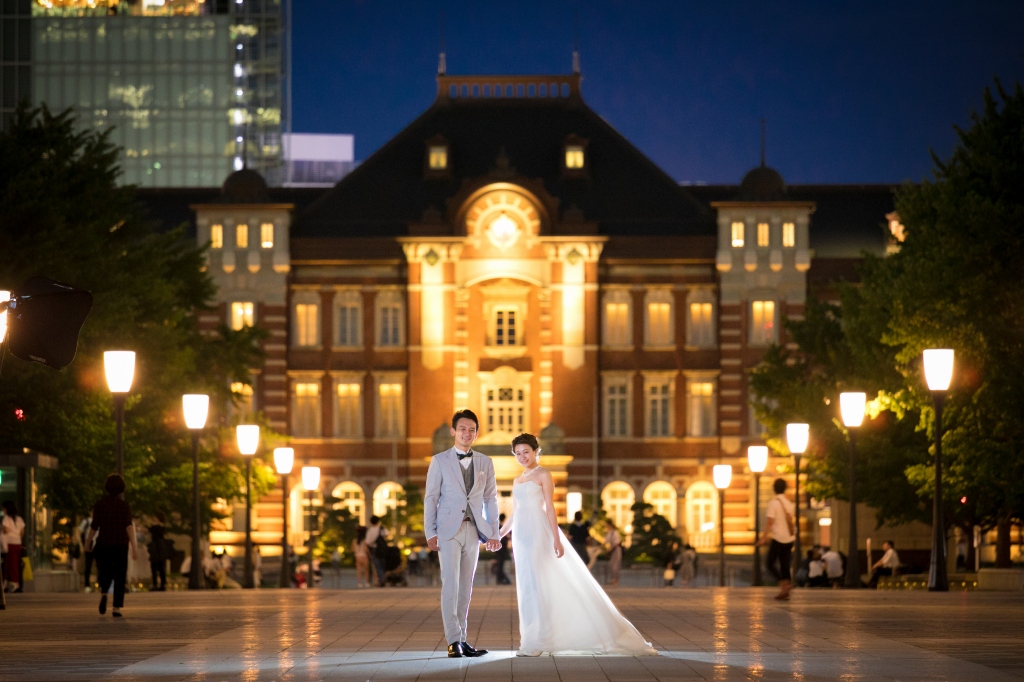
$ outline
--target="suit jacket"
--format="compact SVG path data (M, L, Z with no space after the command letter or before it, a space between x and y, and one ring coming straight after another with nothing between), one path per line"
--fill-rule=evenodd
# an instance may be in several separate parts
M475 479L472 489L467 493L462 469L454 447L446 451L435 455L429 464L424 501L424 518L425 534L428 539L435 536L440 540L448 540L454 537L463 521L467 504L472 511L481 543L498 538L499 522L496 481L493 463L489 457L474 451L473 460Z

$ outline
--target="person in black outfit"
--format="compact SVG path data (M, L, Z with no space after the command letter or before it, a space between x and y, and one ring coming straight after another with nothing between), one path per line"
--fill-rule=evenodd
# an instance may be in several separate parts
M99 605L99 614L105 614L107 606L107 594L112 582L114 587L114 598L113 617L122 617L120 610L123 606L127 574L129 547L133 560L137 555L136 537L129 504L119 496L127 489L123 477L115 473L108 476L104 484L105 496L93 506L92 521L86 544L91 547L98 567L101 598Z
M156 512L155 521L148 529L151 540L148 547L152 579L150 588L154 591L166 591L167 578L166 573L166 561L168 557L166 551L165 528L163 524L166 516L161 512Z
M582 516L582 512L576 511L574 517L574 521L569 527L569 538L572 546L585 564L589 564L589 556L587 550L590 530L590 526L589 522L583 522Z
M508 546L510 537L510 533L500 539L501 547L494 554L494 572L496 583L502 585L508 585L512 583L505 572L505 564L510 558L510 554ZM503 525L506 518L506 514L499 514L499 527Z

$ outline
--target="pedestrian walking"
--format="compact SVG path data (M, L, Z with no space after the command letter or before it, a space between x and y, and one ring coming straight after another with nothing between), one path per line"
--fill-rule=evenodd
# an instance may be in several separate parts
M360 525L357 530L357 537L352 543L352 551L355 558L355 563L357 575L357 588L371 587L370 562L370 551L366 543L366 539L368 530L365 526Z
M84 587L86 592L91 591L91 577L94 560L94 556L91 547L86 541L92 521L92 515L90 510L89 515L81 521L77 529L77 532L81 546L82 553L84 561Z
M574 519L568 530L570 543L585 564L588 564L590 560L587 549L590 536L590 526L589 522L583 522L582 511L576 511L574 515Z
M367 530L366 539L367 546L370 550L372 562L375 569L378 587L384 587L386 578L386 568L385 563L388 546L387 541L389 533L387 529L381 525L381 519L375 515L370 517L370 525Z
M21 569L21 564L25 526L25 521L18 512L16 505L10 501L5 501L2 506L4 514L0 527L0 548L4 553L3 567L4 579L6 583L5 592L23 592Z
M697 553L694 547L687 542L683 548L681 559L682 559L679 570L680 586L689 586L696 577L697 561Z
M605 536L605 543L608 548L608 566L609 580L611 585L616 586L619 584L623 552L621 535L615 526L608 520L608 529Z
M791 587L791 559L793 544L795 539L794 506L785 496L787 482L780 478L775 480L773 486L775 497L769 502L766 513L767 525L763 536L759 541L760 545L769 544L767 563L768 570L775 576L779 583L780 590L775 598L779 600L789 600Z
M150 588L154 591L166 591L167 580L166 569L166 564L168 557L166 551L165 529L164 525L165 515L161 512L156 512L154 521L148 528L150 539L148 546L151 573L152 579Z
M512 583L505 572L505 563L511 558L509 550L509 545L510 535L506 535L500 539L501 546L494 554L494 562L493 571L496 583L500 585L508 585ZM506 518L506 514L499 514L499 525L503 525Z
M129 551L134 559L138 554L136 534L129 504L119 496L127 489L123 477L115 473L108 476L104 485L105 496L93 506L90 529L86 545L91 547L98 567L101 598L99 605L99 614L105 614L107 609L108 590L113 586L114 594L113 617L121 617L127 578Z

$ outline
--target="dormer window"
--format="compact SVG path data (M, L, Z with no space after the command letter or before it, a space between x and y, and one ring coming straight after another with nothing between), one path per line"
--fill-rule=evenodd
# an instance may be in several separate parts
M760 222L757 226L757 242L759 247L768 247L770 243L770 225L766 222Z
M448 169L448 146L439 144L437 145L430 145L428 148L428 168L432 171L443 171Z
M218 223L211 225L210 240L210 245L211 249L223 249L224 233L223 224Z
M274 224L271 222L265 222L260 225L261 237L261 247L265 249L272 249L274 246Z
M573 170L583 169L585 164L585 158L583 145L574 144L565 146L565 165L566 169Z
M791 248L795 246L795 224L792 222L784 222L782 228L782 237L783 247Z

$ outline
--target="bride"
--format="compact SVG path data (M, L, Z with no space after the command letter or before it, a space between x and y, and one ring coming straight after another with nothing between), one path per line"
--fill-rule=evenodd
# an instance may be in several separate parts
M538 656L542 654L597 654L652 655L658 654L629 621L621 615L575 551L564 552L568 542L557 524L553 504L553 482L550 472L539 466L540 447L535 436L523 433L512 441L513 453L525 472L514 480L513 495L514 506L500 532L502 538L511 531L515 565L521 641L517 656Z

